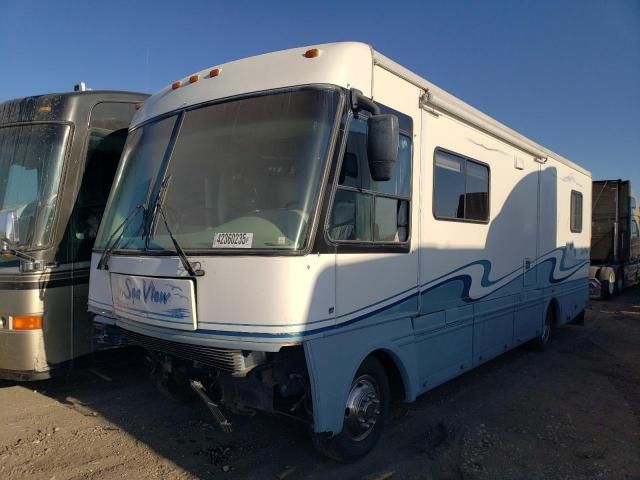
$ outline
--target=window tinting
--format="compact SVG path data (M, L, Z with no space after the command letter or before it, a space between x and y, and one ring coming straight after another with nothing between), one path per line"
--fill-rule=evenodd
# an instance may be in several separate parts
M570 220L570 228L571 232L578 233L582 231L582 223L583 201L583 197L581 193L573 190L572 189L571 193Z
M411 139L404 135L400 135L398 155L390 180L377 182L371 178L367 154L367 124L365 119L355 117L351 124L341 168L331 216L329 235L334 241L348 241L394 243L406 242L409 237L409 226L411 171Z
M489 217L489 171L488 167L452 153L437 149L435 157L434 188L434 211L436 218L447 219L456 219L476 221L487 221Z

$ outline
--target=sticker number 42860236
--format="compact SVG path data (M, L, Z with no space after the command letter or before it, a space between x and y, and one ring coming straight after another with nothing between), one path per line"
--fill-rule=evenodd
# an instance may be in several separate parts
M212 248L251 248L253 239L253 233L217 233L214 237Z

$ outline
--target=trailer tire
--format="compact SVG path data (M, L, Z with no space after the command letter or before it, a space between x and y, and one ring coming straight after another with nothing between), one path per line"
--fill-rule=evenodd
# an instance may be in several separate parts
M364 456L374 448L380 438L389 412L390 396L389 381L383 366L374 356L368 356L358 370L352 383L345 408L345 416L343 430L338 434L331 437L325 434L312 434L312 441L316 449L323 455L342 463L352 462Z
M615 286L614 291L615 289L615 295L619 295L622 291L624 287L624 271L621 269L617 272Z
M601 296L603 300L607 300L613 297L616 293L616 273L612 268L608 268L607 271L608 273L605 278L602 282Z

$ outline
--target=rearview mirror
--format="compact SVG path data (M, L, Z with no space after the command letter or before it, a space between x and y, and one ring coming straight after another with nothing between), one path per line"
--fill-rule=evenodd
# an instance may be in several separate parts
M15 210L9 209L4 210L0 210L0 239L10 245L13 245L19 242L18 225L18 216Z
M368 133L367 150L370 172L374 181L386 181L390 179L398 155L399 139L399 124L397 116L390 114L379 114L371 116L368 120Z

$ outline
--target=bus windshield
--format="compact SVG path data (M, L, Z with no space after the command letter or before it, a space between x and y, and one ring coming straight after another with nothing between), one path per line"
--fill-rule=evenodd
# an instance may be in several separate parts
M145 205L133 221L127 223L116 249L174 250L166 225L184 249L199 250L224 250L236 248L266 250L294 250L303 248L308 237L310 218L316 205L323 170L327 157L340 97L338 90L326 88L303 88L238 99L185 111L165 168L163 164L178 115L142 126L130 134L110 202L96 246L102 247L136 206ZM155 212L155 218L145 215L142 211Z
M0 210L14 210L18 220L16 248L38 249L46 246L53 230L53 223L65 150L70 130L69 125L53 124L26 124L22 125L0 127Z

